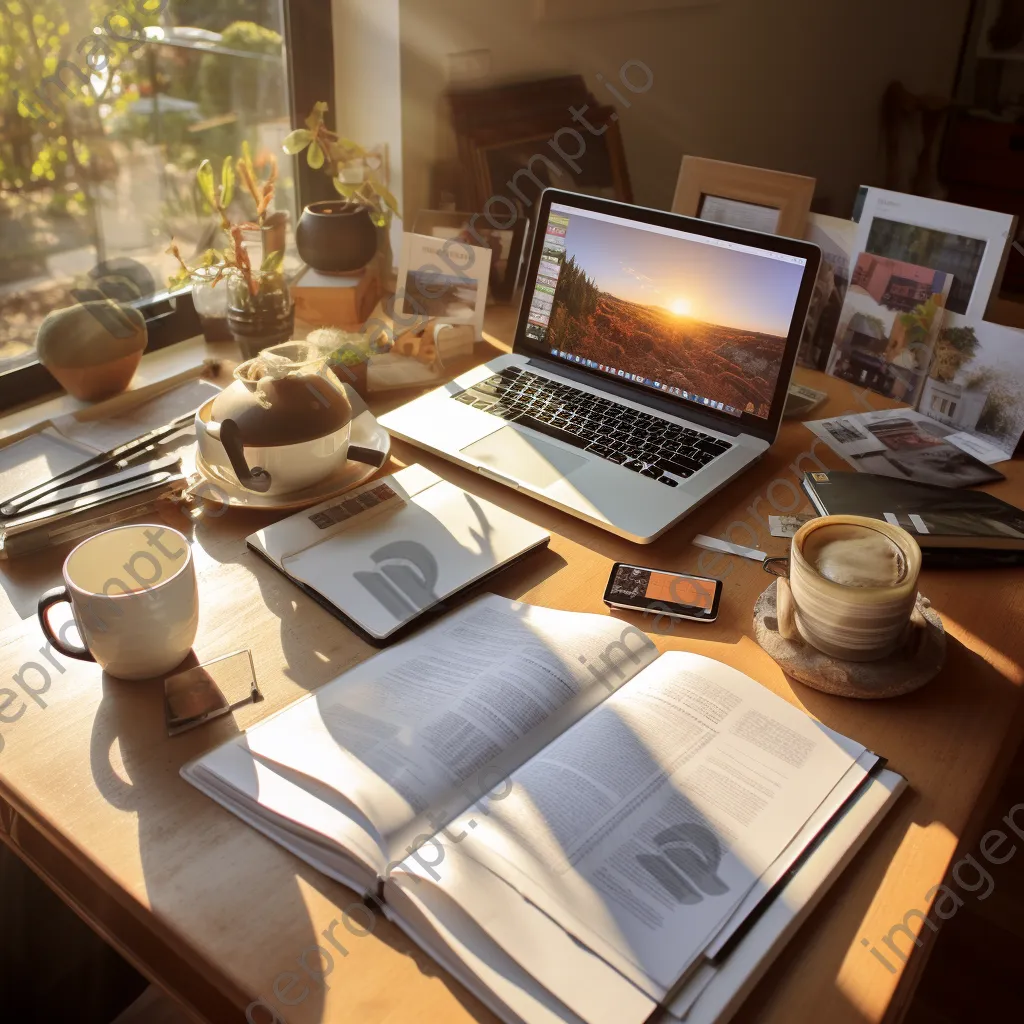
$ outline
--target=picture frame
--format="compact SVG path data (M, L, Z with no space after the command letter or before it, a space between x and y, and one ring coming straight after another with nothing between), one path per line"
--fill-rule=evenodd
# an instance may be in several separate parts
M688 155L683 158L672 208L672 212L794 238L803 238L816 185L816 178Z
M690 7L709 6L719 3L719 0L534 0L535 19L541 21L568 21L635 13L639 11L655 11Z
M457 158L454 183L458 208L479 210L478 183L474 173L477 139L483 134L489 138L539 118L560 119L563 126L569 108L597 103L590 94L583 76L578 74L523 81L482 88L459 89L448 92L446 100L452 131L456 140Z
M595 128L607 127L604 132L584 138L587 146L583 154L573 161L581 170L576 170L549 145L555 134L565 127L565 111L555 111L515 122L482 129L472 136L470 151L475 185L475 209L482 209L492 197L503 196L511 202L521 204L523 199L508 185L514 175L529 166L543 184L632 204L633 194L619 121L613 107L599 107L588 115ZM532 181L520 179L529 207L539 198L540 189Z

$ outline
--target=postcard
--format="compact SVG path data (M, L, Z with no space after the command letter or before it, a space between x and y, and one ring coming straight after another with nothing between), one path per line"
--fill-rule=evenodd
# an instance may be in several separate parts
M963 432L1004 453L1002 458L1010 458L1024 433L1024 331L980 321L944 327L940 333L930 373L919 402L920 411L957 431Z
M1001 272L1016 228L1016 218L1010 215L882 189L868 188L865 193L853 250L921 266L952 275L953 281L947 305L949 314L981 321Z
M407 233L404 237L400 258L396 298L396 320L403 321L400 327L422 326L428 317L442 322L474 325L476 340L482 340L492 250L470 245L464 241ZM411 322L417 318L421 321L418 325Z
M847 293L857 224L850 221L811 212L806 233L807 240L819 246L823 254L798 354L798 361L803 365L824 371L835 338L842 308Z
M826 369L829 374L875 391L887 397L915 406L925 386L953 281L950 273L863 252L857 259L840 316L836 336Z

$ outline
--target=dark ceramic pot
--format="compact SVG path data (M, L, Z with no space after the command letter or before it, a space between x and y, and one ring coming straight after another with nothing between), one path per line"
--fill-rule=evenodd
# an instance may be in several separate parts
M377 251L378 235L367 208L338 199L313 203L305 207L296 229L296 246L303 261L315 270L327 273L349 273L362 269L373 259Z

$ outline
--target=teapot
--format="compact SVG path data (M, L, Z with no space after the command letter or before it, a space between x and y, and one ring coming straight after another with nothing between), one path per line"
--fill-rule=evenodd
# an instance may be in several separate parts
M327 368L326 361L315 346L293 341L266 349L254 358L241 363L234 371L234 382L197 412L195 422L199 454L209 468L237 481L242 488L262 494L277 495L305 489L323 481L342 468L348 460L380 466L383 452L350 445L352 405L344 388Z

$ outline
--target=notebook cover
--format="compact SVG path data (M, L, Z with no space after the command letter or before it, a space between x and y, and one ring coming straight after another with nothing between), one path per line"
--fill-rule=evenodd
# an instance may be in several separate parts
M419 627L426 619L444 613L455 599L551 540L547 532L509 511L466 492L416 464L282 520L247 538L247 545L370 644L381 648Z
M281 573L328 612L341 621L364 641L377 648L383 648L403 639L415 631L452 610L459 604L477 593L486 583L506 569L517 564L535 551L549 543L546 539L543 543L496 567L479 579L470 583L427 608L382 639L370 633L317 591L303 582L294 578L256 547L246 542L249 548Z
M950 564L981 564L979 559L991 555L1001 556L992 564L1007 562L1007 556L1024 552L1024 511L981 491L941 487L875 475L851 472L815 471L804 475L804 488L818 511L825 515L848 514L880 519L902 527L914 536L932 559L943 558Z

